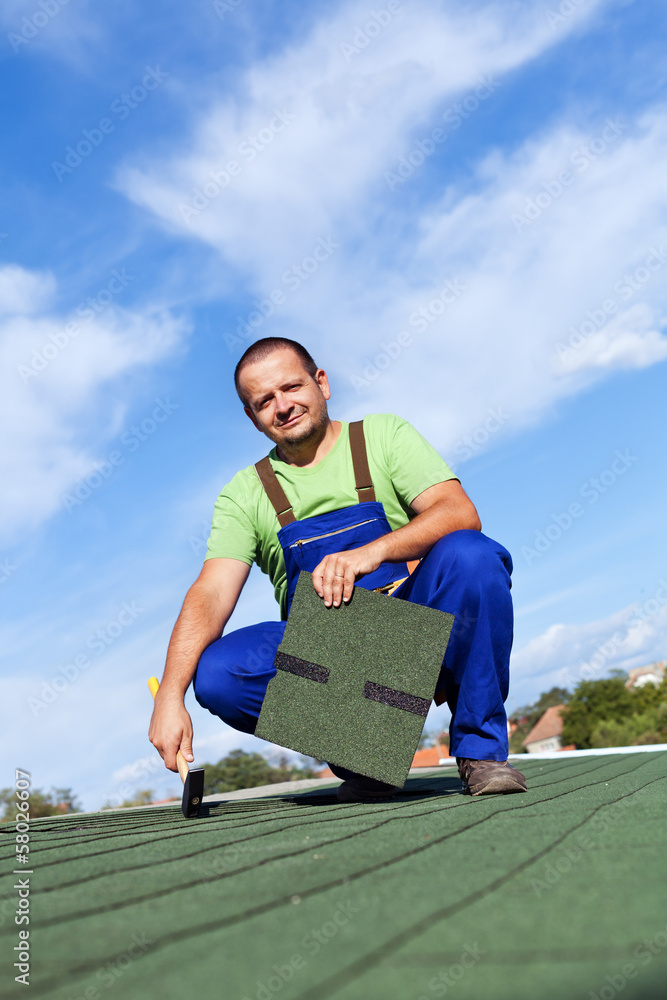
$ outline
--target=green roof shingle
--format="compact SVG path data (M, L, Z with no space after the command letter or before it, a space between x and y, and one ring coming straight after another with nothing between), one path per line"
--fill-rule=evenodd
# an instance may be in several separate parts
M447 994L462 998L586 997L608 997L623 978L622 999L662 997L667 953L667 904L664 838L667 797L667 752L525 761L529 793L471 799L462 795L455 769L412 778L394 802L340 805L327 787L292 795L209 804L200 820L184 820L178 806L70 816L31 823L31 997L67 998L116 996L125 1000L196 997L367 1000L374 997L433 998ZM0 951L6 961L18 939L18 929L6 915L0 928ZM13 870L13 827L1 827L2 873ZM15 875L4 875L3 897L13 900Z

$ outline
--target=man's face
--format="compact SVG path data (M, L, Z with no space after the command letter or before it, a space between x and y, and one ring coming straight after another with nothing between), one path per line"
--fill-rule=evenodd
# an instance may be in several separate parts
M314 377L306 372L297 354L288 348L274 351L263 360L247 366L242 370L240 377L241 388L247 403L244 410L256 427L278 445L298 445L311 439L316 440L322 433L328 422L327 401L331 396L326 373L319 368Z

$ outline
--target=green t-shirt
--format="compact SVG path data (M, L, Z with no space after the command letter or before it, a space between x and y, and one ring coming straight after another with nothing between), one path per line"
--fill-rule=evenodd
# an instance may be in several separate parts
M369 465L377 500L382 502L390 527L394 530L408 522L416 514L409 506L419 494L435 484L457 478L442 458L411 424L394 414L374 414L364 418L364 429ZM282 615L286 616L286 573L282 551L277 535L280 526L273 508L259 480L253 464L237 473L223 489L216 501L206 559L223 557L237 559L251 565L254 561L270 577ZM299 520L353 505L358 502L349 442L349 423L342 420L341 431L333 447L318 464L304 468L290 465L278 459L275 446L269 454L272 466Z

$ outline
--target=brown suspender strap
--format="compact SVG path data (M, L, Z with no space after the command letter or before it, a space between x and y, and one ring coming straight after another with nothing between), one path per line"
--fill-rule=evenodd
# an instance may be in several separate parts
M372 501L376 499L369 468L362 421L356 421L349 424L349 438L357 493L359 502ZM268 456L255 464L257 475L276 513L279 522L282 527L296 520L292 506L276 476Z
M349 423L349 437L355 480L355 487L357 491L359 502L370 501L375 501L376 498L368 463L362 420Z
M278 480L267 456L255 464L256 472L269 499L275 510L281 527L286 525L296 520L292 507L283 489Z

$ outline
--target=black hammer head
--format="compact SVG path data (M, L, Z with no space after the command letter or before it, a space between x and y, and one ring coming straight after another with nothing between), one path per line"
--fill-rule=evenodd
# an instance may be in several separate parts
M182 802L182 811L185 818L194 818L198 816L200 805L203 799L204 789L204 768L190 769L184 783L184 788Z

